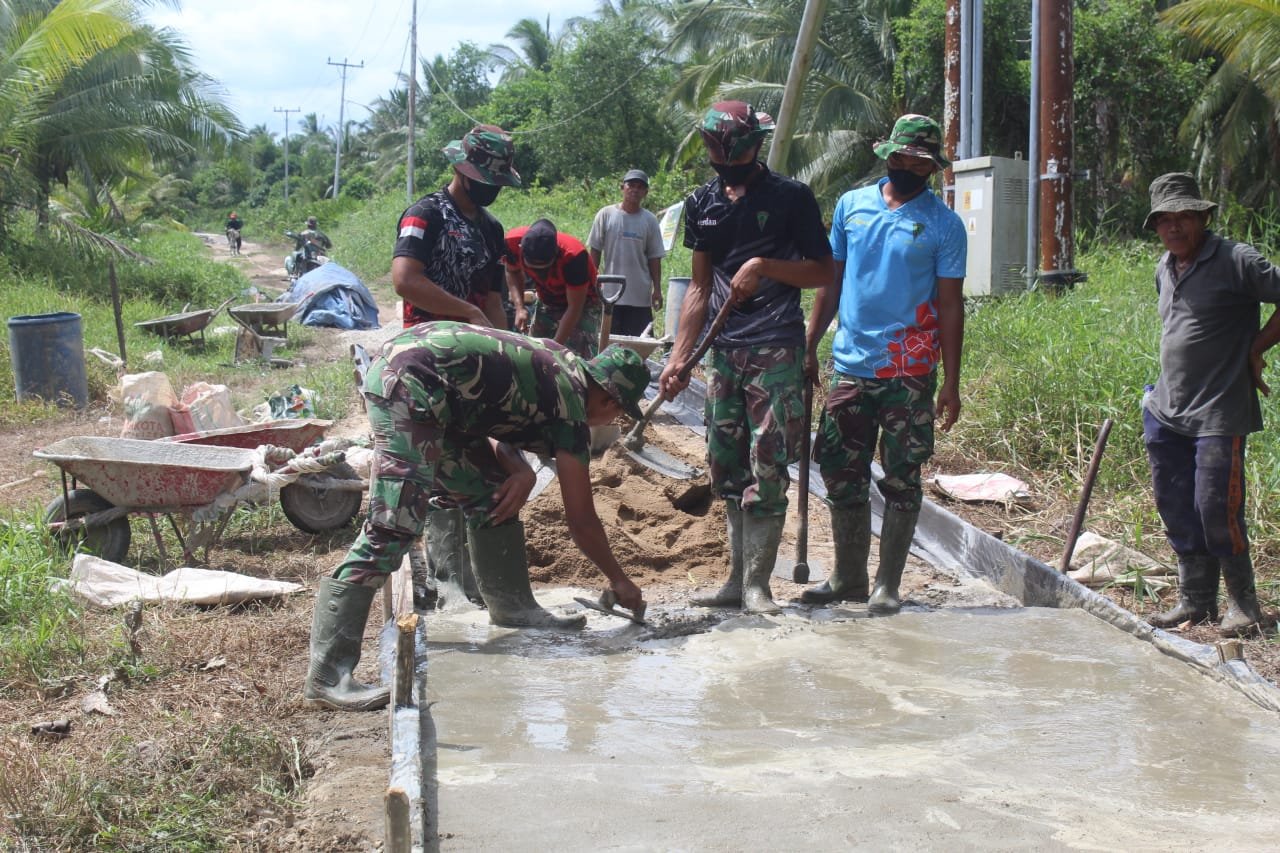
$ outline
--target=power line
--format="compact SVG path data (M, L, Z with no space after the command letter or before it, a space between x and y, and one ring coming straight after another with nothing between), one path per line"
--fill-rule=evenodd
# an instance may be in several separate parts
M290 112L301 112L300 108L289 109L276 107L273 112L284 114L285 118L284 150L285 156L284 187L284 200L287 206L289 195L289 133L288 129L289 119L288 117Z
M327 58L327 64L342 68L341 77L340 108L335 147L335 165L332 198L336 200L339 194L339 181L340 159L342 140L345 133L344 125L345 87L347 72L347 68L364 68L363 60L358 65L348 63L345 58L342 62L335 62Z

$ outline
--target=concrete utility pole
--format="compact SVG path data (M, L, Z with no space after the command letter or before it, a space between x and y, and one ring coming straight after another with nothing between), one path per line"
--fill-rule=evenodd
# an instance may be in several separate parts
M1040 205L1041 282L1048 290L1068 289L1084 277L1074 266L1074 214L1072 198L1074 161L1073 144L1073 90L1074 76L1073 53L1073 10L1071 0L1035 0L1039 13L1039 83L1041 94L1039 117Z
M341 62L335 62L327 58L327 64L342 68L341 76L340 105L339 118L336 136L335 155L335 165L332 198L337 199L339 192L339 180L341 147L344 134L345 83L348 68L363 68L363 60L358 64L350 64L345 59Z
M795 119L801 99L802 85L812 63L812 53L824 13L827 0L806 0L805 6L791 62L767 163L769 168L776 171L784 167L794 133Z
M300 108L289 109L285 108L274 108L274 112L283 113L285 117L284 149L285 155L284 190L284 200L287 205L289 196L289 125L288 114L292 112L300 112Z
M961 51L960 0L946 0L944 40L944 102L943 113L944 151L950 158L959 159L960 121L959 107L961 94ZM944 201L952 209L955 205L955 183L954 170L950 167L944 171Z
M408 134L407 143L407 203L411 205L414 200L414 173L415 153L414 148L416 89L417 47L417 29L416 25L417 11L417 0L413 0L411 17L410 79L408 88L407 111Z

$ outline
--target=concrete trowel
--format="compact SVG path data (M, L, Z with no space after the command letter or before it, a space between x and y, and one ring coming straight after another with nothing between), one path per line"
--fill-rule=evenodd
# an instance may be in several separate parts
M646 625L644 617L648 605L643 601L630 615L618 606L616 594L610 589L604 589L598 601L594 602L586 598L575 596L574 600L579 604L593 610L625 619L639 625Z
M632 458L652 469L673 479L690 479L698 475L699 470L657 448L646 447L643 431L665 398L660 391L644 411L641 418L622 440L622 447ZM681 382L687 381L694 367L702 358L722 329L726 322L734 304L731 298L726 300L714 319L712 325L692 355L679 370L676 377Z

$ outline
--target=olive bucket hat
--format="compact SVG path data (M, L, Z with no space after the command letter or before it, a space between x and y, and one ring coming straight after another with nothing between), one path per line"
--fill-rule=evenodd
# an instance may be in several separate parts
M631 418L638 420L643 416L639 404L650 381L650 372L643 359L633 350L617 345L611 345L595 357L584 362L590 377L613 397Z
M881 159L887 159L891 154L900 152L909 155L933 160L941 168L949 168L951 164L942 154L942 145L943 135L939 124L931 118L917 114L906 114L897 119L889 137L874 146L874 153Z
M1154 180L1150 187L1151 210L1144 221L1144 229L1153 229L1155 220L1160 214L1187 211L1211 211L1217 208L1217 204L1202 198L1198 185L1194 177L1188 173L1177 172L1162 175Z
M521 178L513 167L515 147L510 135L500 127L493 125L479 125L474 127L459 140L451 141L442 151L456 170L469 178L491 185L518 187L522 186Z
M708 149L719 156L727 164L760 143L775 127L773 118L765 113L759 113L748 103L741 101L722 101L712 105L705 114L699 130Z

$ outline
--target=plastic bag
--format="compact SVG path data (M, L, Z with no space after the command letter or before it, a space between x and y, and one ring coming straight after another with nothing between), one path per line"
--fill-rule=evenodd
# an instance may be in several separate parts
M277 419L298 419L315 417L315 391L294 385L279 394L267 398L272 418Z
M181 417L178 425L174 424L173 409L178 408L185 414L168 378L165 373L152 371L138 374L126 374L121 379L121 394L124 410L124 424L120 437L148 440L174 435L190 422Z
M233 407L229 388L224 385L214 385L204 382L196 382L184 389L181 401L189 410L194 431L202 432L232 427L241 426L243 421Z

